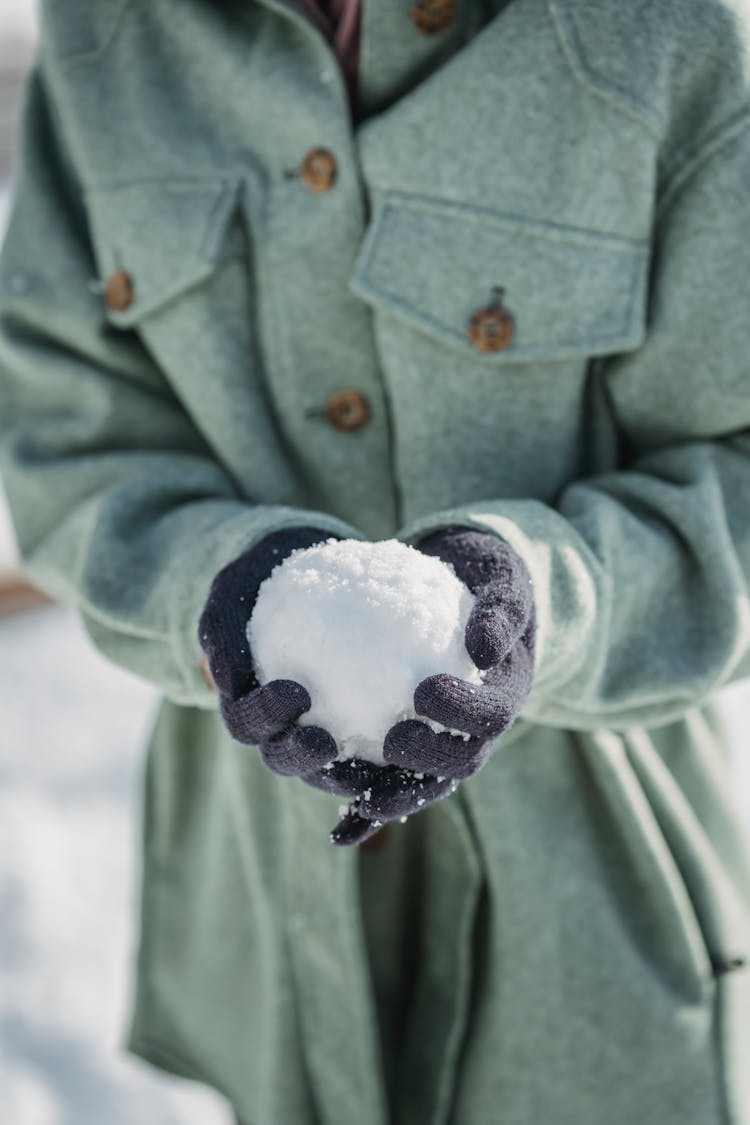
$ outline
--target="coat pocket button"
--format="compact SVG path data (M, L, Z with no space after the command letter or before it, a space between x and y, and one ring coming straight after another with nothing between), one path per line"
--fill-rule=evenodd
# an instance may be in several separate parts
M123 269L119 269L107 279L104 290L104 301L107 308L111 311L119 312L128 309L134 300L134 285L130 274Z
M510 313L502 305L498 300L491 304L476 311L472 316L468 325L468 337L472 345L481 351L499 351L506 347L511 341L514 331L514 320Z

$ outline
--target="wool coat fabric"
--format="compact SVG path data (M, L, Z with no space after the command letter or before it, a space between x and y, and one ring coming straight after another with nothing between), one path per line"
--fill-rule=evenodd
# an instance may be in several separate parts
M750 673L750 239L750 11L737 0L462 0L440 31L421 31L406 0L365 0L355 116L329 43L304 15L278 0L47 0L41 50L29 85L9 231L0 262L0 464L27 574L53 596L76 605L91 639L108 658L159 686L164 696L148 750L145 785L141 939L128 1048L162 1067L212 1084L228 1096L246 1125L487 1125L749 1125L750 1115L750 867L715 690ZM538 625L534 683L520 717L477 776L393 831L379 853L331 846L327 835L337 798L272 772L226 733L202 666L195 626L216 571L269 531L304 524L359 538L416 538L454 524L504 537L522 556L533 579ZM468 325L500 288L514 334L493 352L475 345ZM339 428L326 404L343 388L366 398L370 417L358 429ZM317 192L300 170L314 148L330 152L337 175ZM404 1031L396 1059L381 1048L378 1011ZM378 864L382 897L374 902L364 870Z

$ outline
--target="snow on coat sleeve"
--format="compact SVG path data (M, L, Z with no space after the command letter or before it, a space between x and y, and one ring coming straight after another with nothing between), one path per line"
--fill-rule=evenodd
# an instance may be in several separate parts
M102 298L90 286L97 272L74 168L45 91L44 64L39 62L27 86L10 221L0 263L0 467L25 571L31 580L56 599L75 604L94 643L110 659L152 682L177 703L215 709L217 701L201 677L196 625L214 573L269 531L302 523L360 539L362 533L332 515L284 506L251 504L244 501L135 335L102 331Z
M400 530L400 537L409 543L436 529L457 523L478 527L506 539L524 558L533 577L538 611L537 667L534 684L523 711L524 717L543 724L582 729L664 724L677 718L721 686L750 674L750 151L750 114L746 111L712 135L666 182L655 220L647 337L638 350L602 359L601 370L616 419L634 455L627 468L569 482L551 507L532 499L485 501L427 515Z

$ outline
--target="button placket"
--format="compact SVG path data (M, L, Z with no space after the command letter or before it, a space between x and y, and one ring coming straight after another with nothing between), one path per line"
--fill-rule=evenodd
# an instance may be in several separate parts
M361 237L360 200L355 176L342 177L337 193L324 202L302 190L302 185L281 173L265 216L267 236L259 246L267 278L258 311L267 327L269 386L287 413L290 440L296 443L301 472L310 473L319 489L326 489L327 504L375 538L387 538L398 525L395 499L391 506L381 498L394 492L383 397L385 392L366 317L351 299L346 286L351 261ZM329 398L347 389L345 380L353 371L353 362L341 362L335 342L338 333L350 334L353 316L361 327L362 339L356 366L361 395L369 412L367 425L360 424L356 434L342 430L342 439L321 434L332 424L326 409ZM319 273L332 269L323 286L309 285L309 275L299 268L300 255L316 255ZM351 451L361 467L344 485L341 472L341 456ZM316 336L311 349L307 337L310 324L319 324L324 318L330 330L326 341ZM342 152L348 152L345 136L338 141ZM340 276L339 299L332 279Z
M324 417L337 429L342 432L356 432L369 422L372 414L370 403L363 393L353 388L346 388L330 394L324 406L307 408L306 414L307 418ZM310 150L301 164L299 172L300 179L308 189L317 194L329 191L335 185L338 175L338 167L335 156L330 150L320 147Z
M279 409L287 412L289 441L298 443L299 468L318 492L374 537L387 537L398 524L388 430L383 400L386 393L378 358L363 309L354 308L347 286L349 266L360 240L366 210L358 167L358 148L349 112L332 114L321 136L318 114L310 110L304 125L300 119L295 148L276 169L268 206L259 221L265 237L258 240L258 255L264 259L266 280L259 313L268 325L268 379L272 395L278 395ZM315 76L341 94L334 108L348 111L345 85L336 54L305 18L299 21L314 42L318 58ZM308 419L321 419L344 434L359 433L348 445L365 467L346 490L340 488L342 444L335 439L327 444L320 425L310 425ZM353 361L358 374L360 405L342 410L329 402L346 384ZM350 347L355 324L361 324L363 334L359 360L341 359L333 343L340 329L345 341L343 353ZM326 350L317 335L310 347L307 335L310 325L318 326L323 317L330 325L331 347ZM299 265L315 254L315 271L326 278L323 286L310 285ZM378 496L378 483L395 497L390 504ZM340 276L340 303L333 283ZM305 151L303 139L307 136L312 147ZM321 90L323 106L329 91ZM283 15L294 14L285 4Z
M342 432L353 432L360 429L367 424L371 416L371 407L365 395L353 388L349 388L331 394L323 408L313 408L307 411L307 417L324 415L335 428ZM300 178L308 189L317 194L328 192L334 186L338 173L337 162L330 150L323 148L316 148L309 151L301 165Z

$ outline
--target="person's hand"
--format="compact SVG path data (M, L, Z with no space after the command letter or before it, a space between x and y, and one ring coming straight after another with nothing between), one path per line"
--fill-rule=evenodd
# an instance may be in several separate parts
M444 776L436 776L388 765L384 766L372 765L373 773L366 777L366 784L360 783L355 790L357 780L352 774L349 779L353 798L328 837L335 845L358 845L379 830L384 822L398 818L404 820L411 814L452 793L458 785L458 780Z
M335 740L323 727L298 725L297 721L311 706L310 696L304 686L293 680L279 679L260 685L256 677L246 629L261 584L293 550L308 547L336 536L312 527L294 527L269 534L218 572L213 581L199 621L198 636L219 696L219 708L224 723L232 737L242 744L257 745L263 762L276 774L305 777L332 763L338 752ZM366 782L368 774L342 762L343 768L330 769L315 781L316 786L340 795L351 795Z
M457 575L476 596L465 630L465 647L477 667L486 672L482 683L476 685L447 674L432 675L419 682L414 694L414 711L451 729L437 732L418 719L403 720L391 727L384 738L384 756L386 763L372 783L358 793L330 835L334 844L358 844L378 829L383 822L415 813L454 791L459 781L476 773L487 762L496 739L513 725L531 688L533 676L536 617L531 579L522 558L504 541L487 533L461 528L452 528L431 535L417 544L418 549L453 565Z
M261 584L292 551L339 537L312 527L296 527L270 533L218 572L213 581L199 621L198 635L219 699L219 712L232 738L245 745L257 745L263 763L278 775L300 777L305 783L336 796L351 797L366 790L374 781L380 767L360 759L335 760L339 749L330 733L318 725L300 725L297 720L312 706L307 688L292 679L276 679L261 685L256 676L246 629Z

